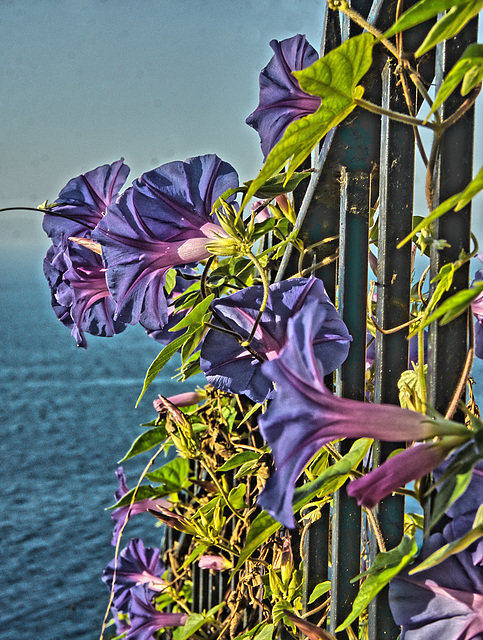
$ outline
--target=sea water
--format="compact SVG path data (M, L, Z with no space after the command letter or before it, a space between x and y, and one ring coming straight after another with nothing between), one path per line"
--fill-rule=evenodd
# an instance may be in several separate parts
M69 330L58 321L50 305L50 293L42 272L42 256L28 252L4 253L0 258L0 574L0 639L77 640L98 637L109 594L101 579L102 570L114 555L110 514L104 510L114 502L117 464L143 429L140 425L157 417L151 402L159 393L170 395L203 383L201 376L182 384L171 379L175 367L161 373L136 409L134 405L141 390L145 372L161 348L139 327L128 327L124 333L112 338L88 337L88 350L77 348ZM139 535L150 546L159 544L160 534L151 516L138 515L127 525L125 541ZM124 464L130 487L134 486L150 455L146 454Z

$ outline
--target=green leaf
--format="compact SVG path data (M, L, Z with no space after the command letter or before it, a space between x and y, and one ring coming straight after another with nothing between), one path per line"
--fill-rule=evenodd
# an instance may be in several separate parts
M483 7L483 0L471 0L454 6L440 19L436 22L415 54L417 58L430 50L440 42L447 40L457 35L472 18L477 15Z
M175 286L176 282L176 270L174 269L169 269L165 275L165 283L164 287L166 295L169 295L173 290Z
M281 527L281 524L273 519L269 514L263 511L252 522L247 534L245 544L240 554L237 564L234 569L235 573L252 554L256 549L260 546L274 533Z
M443 12L449 10L458 5L467 3L469 0L422 0L406 11L389 30L384 33L384 38L388 38L404 30L408 29L434 17Z
M147 479L153 482L163 485L162 489L168 493L174 493L179 491L186 487L187 483L186 482L190 469L189 463L187 459L178 457L173 459L154 471L146 474Z
M146 499L152 499L164 497L158 493L157 488L150 485L141 485L137 490L134 488L130 490L117 502L113 505L109 506L106 510L110 510L125 506L129 506L132 502L133 494L136 492L134 503L139 502Z
M262 199L275 198L276 196L294 191L301 181L309 177L311 172L305 171L293 173L288 181L286 174L282 172L270 178L258 189L254 195L257 198ZM251 185L252 181L244 183L248 189Z
M218 469L219 472L225 472L238 467L247 462L250 461L258 460L261 454L254 451L245 451L235 454L220 467Z
M179 572L188 566L206 552L210 545L203 543L199 543L190 554L186 558L183 563L179 568Z
M463 313L471 304L474 300L483 290L483 282L477 281L473 288L461 290L443 302L438 308L423 324L421 328L423 328L439 318L443 316L443 317L440 323L442 325L446 324Z
M320 583L315 587L310 596L308 603L309 605L313 603L320 597L328 592L331 588L331 581L325 581Z
M353 603L352 611L340 626L336 629L336 633L348 627L360 614L368 605L373 598L408 564L417 552L417 545L415 539L404 536L398 546L388 552L378 554L375 561L368 571L364 575L369 574L367 578L362 585Z
M167 439L168 435L165 426L158 426L144 432L135 439L129 450L125 455L118 463L120 463L146 451L147 451L160 444Z
M350 450L340 461L329 467L316 479L296 489L294 495L294 511L298 511L304 506L318 493L323 490L328 493L337 489L348 477L351 470L357 466L366 454L373 440L363 438L356 441L352 446ZM253 521L247 534L245 545L241 552L235 571L239 569L258 547L262 544L282 526L265 512L261 512Z
M294 497L294 511L298 510L304 506L317 494L329 495L339 488L345 482L349 476L351 471L358 466L365 456L373 441L372 439L362 438L355 441L348 453L335 464L330 466L316 479L303 485L295 490Z
M460 82L462 82L461 96L467 95L483 78L483 45L475 44L470 44L461 57L451 70L446 77L437 94L433 105L427 119L451 94Z
M415 574L433 567L441 563L451 556L456 554L466 549L477 540L483 537L483 523L481 522L483 518L483 505L480 505L475 520L477 522L470 531L463 536L456 540L443 546L432 554L416 567L409 571L409 575Z
M199 326L203 324L203 319L208 310L210 305L214 298L214 294L210 294L208 297L203 300L196 306L175 326L170 329L170 331L178 331L183 328L187 327L191 327L193 325Z
M475 178L467 185L463 191L450 197L433 210L427 217L422 219L420 223L415 227L411 233L398 244L397 248L401 247L417 233L428 226L438 218L448 211L453 208L458 211L467 205L475 195L477 195L483 188L483 166Z
M362 97L364 90L358 83L368 70L372 61L373 36L365 33L348 40L304 70L293 72L304 92L321 97L321 104L316 113L300 118L289 125L282 138L270 152L262 169L256 179L252 181L242 204L242 208L256 192L291 159L285 179L289 180L298 166L305 160L319 141L335 126L347 117L356 106L355 99Z
M184 334L176 338L162 349L147 371L142 390L136 402L136 407L137 407L145 392L149 386L171 358L197 328L196 326L189 328Z
M472 443L470 443L470 449L465 448L457 454L446 471L434 501L430 526L433 527L447 511L450 506L465 492L471 480L473 467L479 457L474 453ZM447 478L445 474L449 474Z
M173 640L185 640L196 633L203 625L211 619L215 613L225 606L224 601L209 610L206 614L194 613L189 615L185 624L173 630L172 637L173 635Z
M244 502L244 497L246 493L246 485L242 483L237 486L231 489L228 498L230 504L236 509L242 509L246 506Z

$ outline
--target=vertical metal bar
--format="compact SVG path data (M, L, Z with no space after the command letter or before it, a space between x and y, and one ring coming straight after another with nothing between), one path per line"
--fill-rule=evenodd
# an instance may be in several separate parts
M382 121L381 139L380 184L377 285L377 322L382 329L390 329L406 323L409 318L411 275L411 247L410 242L400 249L396 246L411 231L412 225L414 178L414 137L410 128L406 125L384 117ZM407 329L390 334L376 333L375 402L399 404L397 383L400 376L408 367L408 354ZM404 524L404 498L400 496L391 496L379 503L377 512L382 534L388 550L400 543ZM369 615L369 639L374 640L395 640L399 634L399 628L393 621L388 602L388 590L384 589L371 604ZM383 71L382 107L400 112L407 112L401 88L397 86L395 71L396 63L388 61ZM405 445L401 443L376 443L374 463L381 464L394 449ZM377 554L377 543L375 536L371 536L371 559ZM401 441L405 438L402 432Z
M348 358L341 368L337 383L337 394L353 399L363 400L365 395L365 353L368 227L369 219L369 175L364 172L350 172L342 167L341 184L340 240L339 286L339 312L353 337L353 341ZM351 584L350 580L360 572L361 524L361 512L355 501L347 496L345 490L335 492L332 525L332 595L330 617L331 633L345 619L350 612L359 587L357 583ZM351 446L351 441L343 441L340 445L340 453L345 454ZM357 633L357 624L353 629Z
M436 323L430 324L428 347L428 401L435 408L444 414L449 406L458 384L467 350L468 311L446 325L440 326ZM435 190L435 206L450 196L462 190L472 178L473 162L474 108L472 108L445 133L441 143ZM447 240L450 246L439 250L433 245L431 249L431 275L433 279L444 265L457 260L462 250L468 252L470 248L471 214L471 203L459 212L450 211L436 221L432 230L435 237ZM466 47L477 40L477 19L474 19L455 37L438 47L437 56L437 66L445 76L462 54ZM456 272L450 290L445 294L444 299L469 285L469 264L467 263ZM446 119L465 101L456 90L445 102L442 115Z

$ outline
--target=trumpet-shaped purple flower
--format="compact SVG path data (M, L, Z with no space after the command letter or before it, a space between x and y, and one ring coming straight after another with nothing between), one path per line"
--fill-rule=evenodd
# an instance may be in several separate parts
M346 359L352 338L327 294L322 281L313 277L292 279L270 285L268 302L250 345L251 352L247 351L234 336L211 329L206 336L202 346L200 364L210 384L217 388L239 394L245 394L255 402L263 402L273 391L272 381L262 371L262 362L277 358L287 341L287 324L290 318L299 312L309 300L315 301L313 312L320 321L312 340L315 357L322 362L326 373L332 372ZM263 290L262 286L254 286L214 301L212 305L214 312L213 324L220 326L220 319L245 341L250 336L262 302ZM258 354L258 359L252 353Z
M446 510L445 514L448 519L444 532L447 538L453 540L459 539L472 529L476 513L478 509L483 502L483 460L479 460L473 468L472 473L472 477L464 493ZM470 546L468 550L471 554L474 565L478 564L483 566L483 539L480 539ZM439 481L450 461L450 460L434 470L434 474L435 481ZM436 489L439 490L439 485L436 485Z
M120 191L126 180L129 173L129 168L122 159L110 165L106 164L70 180L60 192L55 204L51 209L56 215L46 213L44 217L43 228L55 245L59 242L62 234L67 237L89 237L103 216L108 206L117 199Z
M316 51L306 40L305 36L299 34L291 38L280 41L272 40L270 45L274 51L274 55L265 68L261 71L259 80L260 90L258 107L246 120L247 124L252 127L259 133L262 151L265 159L282 136L289 124L299 118L316 112L320 105L321 101L319 97L309 95L301 89L298 81L291 72L304 69L319 59Z
M475 354L478 358L483 359L483 292L476 297L472 304L473 313L476 319L475 326ZM476 271L474 282L483 280L483 268ZM478 258L483 264L483 254L478 254Z
M188 618L186 614L164 612L160 611L152 604L149 591L146 587L135 587L132 592L132 597L130 601L129 612L131 627L127 633L126 638L129 640L154 640L156 632L167 627L176 627L184 625Z
M156 508L159 506L168 507L170 504L168 500L160 498L149 499L151 498L134 502L130 509L129 505L119 507L112 512L111 519L115 522L111 544L115 547L121 530L126 520L137 514L144 513L151 508ZM118 467L116 474L119 484L118 489L115 493L115 498L118 502L129 490L127 486L126 477L125 473L122 467Z
M362 477L350 482L347 488L347 494L357 500L358 504L362 505L368 508L374 508L378 502L402 486L429 473L444 461L450 452L457 444L452 437L448 438L443 437L440 441L420 443L397 454L369 473Z
M117 611L127 613L133 587L141 585L146 585L152 594L163 590L166 584L162 577L166 567L160 558L160 552L159 548L144 547L142 539L136 538L131 540L128 546L120 552L116 569L116 562L114 558L105 568L102 575L102 579L111 590L115 571L114 594L113 604Z
M228 235L211 215L212 208L218 197L228 189L238 186L238 176L232 166L212 154L188 159L184 162L171 162L144 174L127 189L117 203L111 205L93 233L93 238L102 245L103 260L107 269L107 280L109 288L117 304L116 317L123 322L134 324L140 321L148 330L158 330L168 322L168 308L164 291L165 274L170 268L197 262L211 255L207 247L213 240Z
M99 336L110 337L125 330L127 325L114 319L115 304L107 287L105 272L100 255L89 249L74 242L69 241L62 235L57 244L50 247L44 260L44 273L51 289L51 300L52 306L59 320L69 328L78 346L87 347L85 332Z
M323 381L325 370L314 354L313 340L325 318L317 312L317 300L309 299L294 317L289 319L286 344L279 357L262 365L262 372L276 383L277 390L268 409L259 420L260 431L272 450L276 469L260 496L259 504L287 527L295 527L292 506L293 492L297 478L314 455L326 444L332 440L348 437L353 438L366 437L389 441L422 440L438 435L442 428L437 422L415 412L389 405L377 405L338 397L329 392Z
M402 626L401 640L481 640L483 636L483 567L473 565L471 554L467 549L431 568L411 576L406 569L391 581L389 592L390 605L396 623ZM442 533L433 534L424 542L419 559L424 559L449 542L454 541L448 535L448 530L446 526Z

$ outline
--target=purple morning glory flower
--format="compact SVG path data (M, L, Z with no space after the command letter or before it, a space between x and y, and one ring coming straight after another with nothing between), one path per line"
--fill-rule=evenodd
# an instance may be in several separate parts
M441 428L436 422L418 413L390 405L367 403L335 396L325 386L323 380L325 372L320 361L316 359L312 343L324 321L323 315L317 313L317 299L309 299L294 317L288 320L287 339L285 347L277 358L262 364L262 372L276 383L277 390L266 412L259 419L260 431L272 450L276 469L259 497L259 504L281 523L291 528L295 526L292 507L292 498L297 478L314 455L326 444L334 439L368 437L387 441L422 440L438 435Z
M111 519L115 522L111 544L116 547L119 534L127 518L129 519L134 515L147 512L149 508L155 509L159 506L167 507L171 505L166 499L160 498L146 499L134 502L131 508L127 505L116 509L111 513ZM129 490L127 486L126 477L123 467L118 467L116 474L119 486L115 494L116 502L120 500Z
M101 578L111 590L114 573L116 570L116 575L114 587L114 597L113 604L117 611L127 613L129 601L131 597L131 589L139 585L146 585L152 594L163 590L166 584L162 577L166 567L160 558L160 552L159 548L145 547L141 539L137 538L131 540L128 546L122 550L118 558L117 567L115 571L115 558L105 567Z
M318 60L318 55L316 51L306 40L305 35L297 35L281 41L271 40L270 45L274 51L274 55L266 67L261 71L259 82L260 87L259 104L256 110L247 118L246 123L251 126L259 133L264 160L271 150L281 138L289 124L299 118L316 112L321 102L320 98L308 94L301 89L298 81L292 73L306 68Z
M350 482L347 488L347 494L357 500L358 504L372 509L381 500L402 486L429 473L444 461L450 452L456 445L453 439L442 438L441 441L420 443L401 452L387 460L383 464L364 476Z
M471 559L471 555L467 549L431 568L411 576L406 569L391 581L389 591L390 606L396 623L402 626L401 640L483 640L483 567L474 565ZM441 533L432 534L424 543L418 560L424 559L452 540L447 538L447 528Z
M149 590L144 587L137 587L132 590L132 596L130 601L129 612L131 627L126 636L127 640L154 640L156 632L167 627L176 627L184 625L189 617L183 613L172 613L159 611L152 603L150 597Z
M115 304L107 287L105 271L100 255L88 248L68 240L62 235L58 240L58 244L50 247L44 260L44 273L51 289L51 300L52 306L59 320L69 328L78 346L87 347L85 332L98 336L111 337L125 330L126 324L113 319L115 308Z
M221 571L233 567L232 562L226 558L222 556L216 555L203 555L199 558L198 565L200 569L208 569L216 571Z
M482 291L472 303L472 310L476 319L475 326L475 354L478 358L483 359L483 293ZM476 271L474 282L483 280L483 268ZM483 254L478 254L477 257L483 264Z
M107 269L108 286L117 304L116 317L123 322L134 324L140 321L147 330L158 330L168 322L168 309L164 290L165 274L170 268L197 262L211 255L207 247L212 241L228 235L211 215L212 208L218 197L230 188L238 186L238 176L232 166L212 154L188 159L184 162L171 162L142 175L121 197L117 203L111 205L93 234L94 239L102 245L103 260Z
M299 312L309 300L317 301L312 312L321 320L312 341L315 357L322 362L326 373L332 372L346 359L352 338L327 294L321 280L312 276L308 278L295 278L270 285L268 301L250 346L258 355L259 359L241 345L234 336L212 329L207 333L202 346L200 364L210 384L217 388L234 393L246 395L255 402L263 402L273 391L272 381L262 371L262 362L277 358L287 341L287 324L290 318ZM253 286L212 302L214 313L213 324L220 325L219 317L245 341L249 337L259 312L263 296L263 286Z
M474 466L472 472L472 477L465 491L446 511L448 522L445 528L445 535L453 540L459 539L467 533L473 528L473 524L476 513L483 501L483 460L479 460ZM469 548L474 564L478 564L483 566L483 538L473 544ZM437 483L451 460L444 463L434 470L434 477ZM439 485L437 484L435 489L439 490Z
M62 234L68 237L89 237L103 216L109 204L115 201L129 174L129 168L122 159L110 165L106 164L70 180L60 192L55 204L50 210L60 215L44 214L43 229L56 245Z

